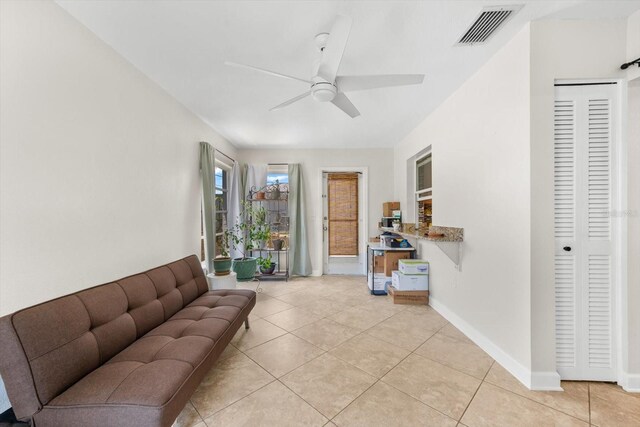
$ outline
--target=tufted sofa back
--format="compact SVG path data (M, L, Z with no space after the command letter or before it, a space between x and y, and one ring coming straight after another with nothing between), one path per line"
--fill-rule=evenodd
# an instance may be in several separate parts
M62 392L86 375L97 368L152 329L158 326L209 289L197 256L193 255L157 268L110 283L95 287L24 309L0 319L0 374L4 374L9 368L16 372L11 375L2 375L16 414L20 418L29 417Z

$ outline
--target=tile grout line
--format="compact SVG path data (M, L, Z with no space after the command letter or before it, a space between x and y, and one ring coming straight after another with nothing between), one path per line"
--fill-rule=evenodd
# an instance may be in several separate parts
M459 421L459 423L466 412L468 407L475 397L482 383L486 382L491 385L495 386L503 390L522 398L524 398L535 403L542 405L550 409L564 414L573 418L584 422L584 420L569 414L556 408L554 408L543 403L534 400L525 396L523 396L517 393L486 380L489 372L495 363L498 363L492 359L492 362L489 368L485 373L482 379L476 377L465 372L464 372L457 368L449 365L437 360L432 359L427 356L417 353L416 352L417 349L425 344L429 341L444 329L450 322L447 321L443 326L438 329L428 338L417 347L413 350L410 353L447 367L477 380L481 381L472 398L469 402L462 415ZM353 337L349 339L351 339L363 334L366 334L372 337L380 340L388 344L395 346L399 348L396 344L391 343L381 338L368 334L367 331L371 330L376 326L385 321L398 314L407 311L405 310L402 311L397 313L388 318L381 321L375 325ZM415 399L450 418L449 416L434 408L418 399ZM446 335L450 338L458 342L464 343L465 342L457 338ZM406 394L406 393L398 389L392 385L387 383L383 381L383 383L391 386L397 390ZM477 344L472 342L474 346ZM380 377L379 381L383 379ZM396 364L392 369L396 367ZM590 413L589 418L590 420Z
M373 383L361 393L357 395L354 399L334 416L329 420L332 421L337 417L356 401L359 398L363 395L370 389L377 384L386 373L379 378L378 379L375 375L376 381ZM387 372L389 372L409 356L412 353L410 353L402 359ZM365 333L367 331L363 329L363 331L346 341L346 342L352 339ZM354 365L336 356L333 356L352 366ZM373 327L387 319L385 319L380 322L376 323ZM370 375L372 374L366 372ZM382 341L385 342L387 341ZM341 345L344 343L340 344Z
M244 350L237 347L238 351L255 363L262 369L263 369L277 381L283 385L324 417L331 421L355 402L360 397L379 382L381 382L410 397L420 403L436 411L446 417L453 420L454 419L435 408L434 408L418 399L393 386L382 381L382 378L392 370L413 354L420 355L414 352L416 349L423 345L450 323L443 318L446 322L429 337L408 354L392 367L383 375L357 396L346 406L332 418L328 418L302 397L296 393L279 379L316 359L326 354L331 354L328 352L350 340L364 334L398 348L409 351L383 339L370 335L367 332L381 323L401 313L406 312L411 307L407 307L382 319L367 329L362 330L357 334L329 350L325 350L309 342L309 344L313 345L323 351L323 353L295 368L279 377L276 377L272 374L256 361L249 356L245 352L274 340L283 336L290 334L307 342L304 338L299 337L293 333L293 331L288 331L265 318L285 311L304 306L305 304L296 306L292 306L291 308L267 315L261 319L285 331L285 334L280 335L255 346ZM346 325L329 318L334 315L354 308L360 308L368 304L368 301L345 308L335 313L329 314L322 317L315 321L295 329L294 331L302 328L324 319L328 319L343 326L353 329L361 329L359 328L353 328L352 326ZM228 405L211 415L212 416L224 409L251 395L261 389L274 382L273 380L267 384ZM344 360L332 355L332 356L369 375L371 374ZM281 300L276 297L269 296L270 298L277 299L281 302L291 305L290 303ZM302 291L303 290L287 293L290 294ZM452 369L462 373L453 367ZM341 292L350 292L348 290Z
M337 314L354 309L375 309L375 305L370 303L376 299L372 298L368 300L348 307L341 306L341 309L334 313L328 311L324 314L319 315L315 312L311 311L314 316L320 316L317 320L298 327L290 331L286 329L282 328L285 333L255 346L244 350L237 348L238 352L243 354L263 369L264 367L248 356L245 352L283 336L290 334L316 347L320 348L323 352L317 356L305 362L301 365L282 375L277 379L267 371L273 378L297 396L325 418L332 421L342 413L364 394L373 387L380 382L385 384L404 394L451 419L454 419L447 415L403 391L383 381L384 377L413 354L423 358L443 365L458 372L476 379L479 379L471 375L456 368L417 353L416 350L423 346L446 327L450 323L447 322L424 341L411 351L405 348L401 347L389 342L382 338L378 338L370 333L375 327L401 313L410 313L408 305L404 310L392 313L390 316L383 318L373 325L363 330L335 321L332 317ZM383 375L375 381L361 393L353 399L340 411L332 418L326 416L285 384L281 379L287 375L303 367L314 360L327 354L336 357L330 354L331 351L348 341L364 334L393 346L410 352ZM327 350L301 337L297 336L294 332L300 329L311 325L325 319L345 327L352 329L359 330L357 334L348 338L341 343ZM478 387L457 422L461 423L463 418L476 397L483 384L487 384L495 387L517 397L522 398L547 408L552 411L563 414L571 418L584 422L584 420L575 416L558 409L506 388L487 379L488 374L497 362L493 359L490 367L485 373ZM344 298L349 297L349 293L356 288L348 285L345 290L338 291L330 293L337 299L327 298L323 296L310 296L311 299L323 299L332 305L340 302L337 298L341 296ZM270 314L267 317L295 308L303 308L307 305L313 304L312 302L294 305L270 295L265 292L264 295L272 299L277 299L281 302L292 306L282 311ZM591 384L587 384L587 391L588 417L588 423L592 425L591 402ZM232 405L274 382L272 381L267 384L228 405L225 408ZM338 359L356 369L369 375L369 373L348 362L343 360L338 357ZM296 293L304 291L304 288L281 295L292 295ZM193 403L192 405L206 426L206 422ZM279 328L281 327L264 318L261 318L269 323ZM456 337L446 335L457 341L463 342Z
M200 421L208 427L208 424L207 424L202 416L198 410L192 402L190 398L188 402L191 406L192 406L198 415L200 419ZM198 424L197 422L196 425Z
M514 395L528 400L546 407L550 409L580 421L585 422L584 420L575 416L541 402L532 399L526 396L521 395L511 390L510 390L486 380L488 374L493 366L496 362L492 357L492 362L490 367L484 375L481 382L458 422L461 422L462 418L479 390L480 386L485 382L491 385L499 388ZM479 378L462 371L459 369L428 357L415 352L415 350L425 344L430 340L450 323L447 320L447 323L439 329L411 353L418 356L440 364L461 373L469 376L478 380ZM589 419L588 423L591 425L590 395L590 385L588 386L589 394ZM459 342L464 342L457 338L447 336ZM472 344L477 346L473 341Z
M589 381L587 384L588 408L588 419L589 425L592 425L591 405L591 384Z
M459 423L459 420L456 420L452 417L438 409L428 404L404 391L399 389L392 384L387 383L381 380L384 378L380 378L380 380L383 384L387 385L404 394L435 411L450 419ZM433 362L441 364L441 363L425 357L415 352L415 350L421 346L447 326L450 323L447 321L443 326L439 328L436 332L423 343L414 350L401 361L387 372L383 377L385 376L401 363L407 358L412 355L427 359ZM456 370L458 369L450 368L452 369Z
M370 386L357 396L346 406L337 414L330 420L332 421L343 412L370 389L378 383L381 382L386 385L391 387L400 392L406 395L420 403L432 409L453 420L454 419L447 415L416 398L403 391L398 389L392 385L382 381L382 378L394 369L411 355L414 354L413 351L403 358L395 365L379 378ZM437 330L439 332L446 324ZM350 363L345 361L346 363Z
M304 304L299 306L292 306L291 308L269 314L264 317L259 318L259 320L263 320L283 330L287 333L291 333L293 331L289 331L283 328L268 320L266 317L281 313L294 308L298 308L304 306ZM347 309L322 317L316 321L322 320L329 317L353 307L348 307ZM291 304L281 300L275 297L269 297L275 299L283 303L291 305ZM310 322L312 323L307 324L295 329L296 330L316 322ZM265 343L274 339L278 337L265 341ZM256 347L263 344L263 343L253 346ZM302 292L300 291L296 291L291 293ZM342 291L345 292L347 291ZM335 322L338 323L340 322Z
M458 423L458 420L457 420L449 415L434 407L424 402L417 398L389 383L383 382L382 378L378 381L380 382L413 399L415 400L419 403L441 414L449 419Z
M237 399L223 407L215 411L206 418L210 418L219 413L225 409L241 401L255 393L261 390L271 384L278 380L273 375L269 374L274 378L266 384L253 391L242 397ZM208 424L204 418L203 419L204 423L208 426Z
M314 406L292 389L280 379L285 376L322 356L329 353L328 351L294 334L293 331L289 331L273 323L267 319L262 319L273 325L286 331L286 333L263 343L247 349L248 350L258 347L271 341L286 335L289 334L323 351L322 353L315 357L294 368L280 376L276 377L257 361L252 358L241 350L239 351L275 378L275 380L293 393L320 415L328 421L322 425L327 424L331 419L321 412ZM315 321L295 329L294 331L326 318L329 316L324 316ZM241 400L254 393L251 393L239 400ZM297 308L301 306L293 306L291 309ZM283 312L290 309L281 311ZM287 303L285 301L279 300L281 301ZM281 312L272 314L277 314Z
M307 404L308 405L328 421L323 424L323 426L327 424L327 422L331 421L331 418L330 418L325 415L317 408L310 403L286 384L282 381L279 379L285 376L299 368L304 365L301 365L301 366L276 379L276 381L277 381Z
M255 363L275 378L278 379L299 368L314 360L323 355L327 353L327 351L314 345L310 343L308 344L312 345L321 350L322 350L322 353L305 362L301 365L294 368L289 371L286 372L279 377L276 377L275 375L268 371L268 369L260 364L260 363L247 354L245 354L245 356ZM292 334L291 335L293 336L300 339L302 339ZM281 336L281 337L286 335L286 334ZM291 333L286 333L289 334Z
M576 416L568 413L560 409L555 408L547 404L533 399L506 388L500 385L487 380L483 380L483 384L485 382L490 385L517 397L522 398L551 410L562 414L577 420L591 424L590 421L587 421ZM545 391L540 391L541 394ZM589 420L590 420L590 413L589 415ZM561 393L565 393L564 391Z
M493 361L480 382L477 388L472 397L466 406L458 421L460 424L462 420L468 409L475 398L479 390L482 386L483 385L488 374L493 366L496 362L494 359Z

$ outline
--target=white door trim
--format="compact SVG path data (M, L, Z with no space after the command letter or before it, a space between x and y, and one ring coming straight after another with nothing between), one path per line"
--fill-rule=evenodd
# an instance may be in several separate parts
M357 172L361 173L362 184L363 188L362 201L362 214L361 223L359 229L359 250L360 254L366 254L366 248L368 232L368 167L364 166L348 167L342 167L329 166L325 167L319 167L317 174L317 179L318 183L317 187L316 198L318 206L322 207L324 202L323 199L323 173L328 172ZM323 222L323 212L321 211L319 217L319 221L315 228L316 242L316 259L314 264L320 266L313 275L322 275L324 268L324 259ZM361 274L366 275L366 262L363 264Z
M628 145L626 136L627 122L627 105L628 85L626 79L556 79L554 83L558 85L564 85L616 83L616 106L615 129L612 145L615 151L612 156L614 185L612 185L612 199L613 212L611 212L612 236L614 240L612 244L614 261L613 272L614 281L613 288L615 301L613 309L615 313L614 317L613 334L616 356L616 377L618 383L624 388L632 387L627 370L629 349L628 334L628 314L626 302L628 295L628 284L627 269L628 249L627 245L628 219L624 213L628 210L628 194L627 163Z

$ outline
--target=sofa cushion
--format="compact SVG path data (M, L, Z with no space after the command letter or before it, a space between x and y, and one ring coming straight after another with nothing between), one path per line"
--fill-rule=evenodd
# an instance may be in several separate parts
M243 320L255 299L255 292L245 290L220 290L207 292L204 299L198 298L191 304L197 304L182 309L170 319L155 328L123 350L106 363L83 378L50 402L50 406L55 407L62 406L107 404L127 404L160 406L164 405L191 373L212 351L217 342L224 336L233 336L232 325L237 325L239 320ZM197 305L203 303L214 306Z
M163 360L156 360L149 363L131 362L122 362L107 364L94 371L50 402L49 406L61 406L95 404L128 404L160 406L167 402L194 368L188 363L176 360L165 359Z
M91 325L90 317L84 305L77 295L72 295L21 311L13 315L12 323L23 347L33 376L33 381L39 402L47 402L100 365L99 347L95 337L90 331Z
M0 322L0 336L4 342L0 349L0 366L7 390L17 416L22 419L27 419L51 400L131 345L138 339L160 325L208 290L206 280L197 257L193 255L164 266L30 307L3 318ZM5 353L16 350L23 351L24 355L16 357ZM11 372L22 372L21 378L12 378ZM180 361L182 367L186 362Z

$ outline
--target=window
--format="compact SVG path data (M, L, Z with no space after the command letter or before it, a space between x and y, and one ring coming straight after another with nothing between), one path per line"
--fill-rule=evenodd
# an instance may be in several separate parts
M430 153L416 161L416 193L418 197L418 200L424 200L424 197L430 197L432 188L432 156Z
M222 253L221 244L224 231L227 227L228 195L228 178L230 167L221 162L216 162L215 175L215 202L216 214L215 227L216 243L214 256ZM203 217L201 212L201 260L205 260L204 235L204 230Z
M221 163L217 163L215 171L215 179L216 195L215 199L216 209L216 255L222 253L221 245L224 231L227 229L228 194L228 183L229 167Z
M432 225L432 155L430 151L426 153L422 153L422 155L417 157L415 168L416 174L416 190L415 194L416 206L416 217L418 225L425 225L429 227Z
M272 164L268 166L267 181L267 185L273 185L276 180L281 184L288 184L288 165L276 165Z

